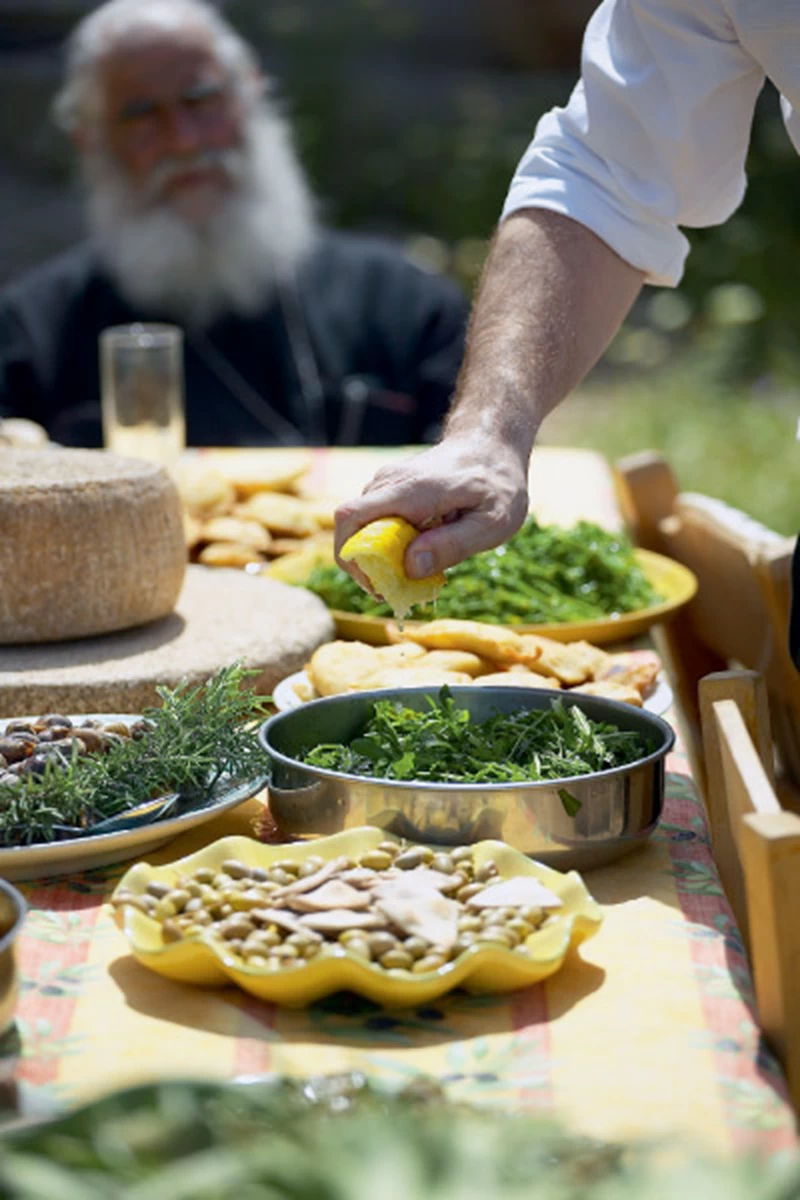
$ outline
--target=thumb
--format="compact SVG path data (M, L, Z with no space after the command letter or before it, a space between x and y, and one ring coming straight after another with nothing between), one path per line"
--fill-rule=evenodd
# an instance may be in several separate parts
M410 578L424 578L458 564L478 552L498 545L503 538L500 526L475 512L468 512L452 521L444 523L421 533L408 547L405 557L405 569Z

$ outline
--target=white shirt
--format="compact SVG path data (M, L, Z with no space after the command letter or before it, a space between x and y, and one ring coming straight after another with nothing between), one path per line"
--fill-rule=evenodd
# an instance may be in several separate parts
M512 180L501 219L520 209L539 207L567 215L591 229L629 263L645 272L648 283L673 286L680 281L689 245L678 226L699 227L723 223L741 203L746 185L744 169L756 99L767 76L781 92L784 119L795 148L800 150L800 0L603 0L587 25L582 56L582 76L567 105L543 116Z

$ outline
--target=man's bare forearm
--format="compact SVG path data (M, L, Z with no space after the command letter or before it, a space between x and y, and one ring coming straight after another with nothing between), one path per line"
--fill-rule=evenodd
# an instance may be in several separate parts
M516 214L503 223L494 240L472 315L465 359L455 400L446 427L447 434L468 434L480 431L518 449L526 460L542 420L580 381L599 358L624 319L640 289L644 277L587 228L569 218L545 210L533 209Z

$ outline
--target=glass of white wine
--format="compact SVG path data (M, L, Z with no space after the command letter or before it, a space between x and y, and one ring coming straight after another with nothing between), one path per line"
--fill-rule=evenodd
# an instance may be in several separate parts
M174 468L185 446L184 388L183 383L183 335L180 328L165 324L138 324L114 326L103 331L100 337L101 402L104 446L112 452L156 461L169 469Z

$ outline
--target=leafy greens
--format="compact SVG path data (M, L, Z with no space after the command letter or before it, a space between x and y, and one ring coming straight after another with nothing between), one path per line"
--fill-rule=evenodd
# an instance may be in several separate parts
M429 709L417 712L391 700L377 701L363 731L348 743L317 745L299 755L308 765L353 775L402 781L437 782L478 784L553 780L585 775L634 762L649 753L647 742L639 733L592 720L576 705L566 706L556 699L547 710L522 709L510 714L496 714L483 721L473 722L467 709L458 708L447 686L441 689L438 700L428 697Z
M414 614L421 619L444 617L481 620L499 624L554 623L592 620L652 606L660 599L639 565L630 541L621 534L609 532L585 520L570 529L540 525L531 517L517 534L499 548L481 553L446 571L448 583L434 606L420 606ZM322 565L314 568L304 585L321 597L330 609L379 616L392 616L389 606L363 591L348 574L336 566Z

